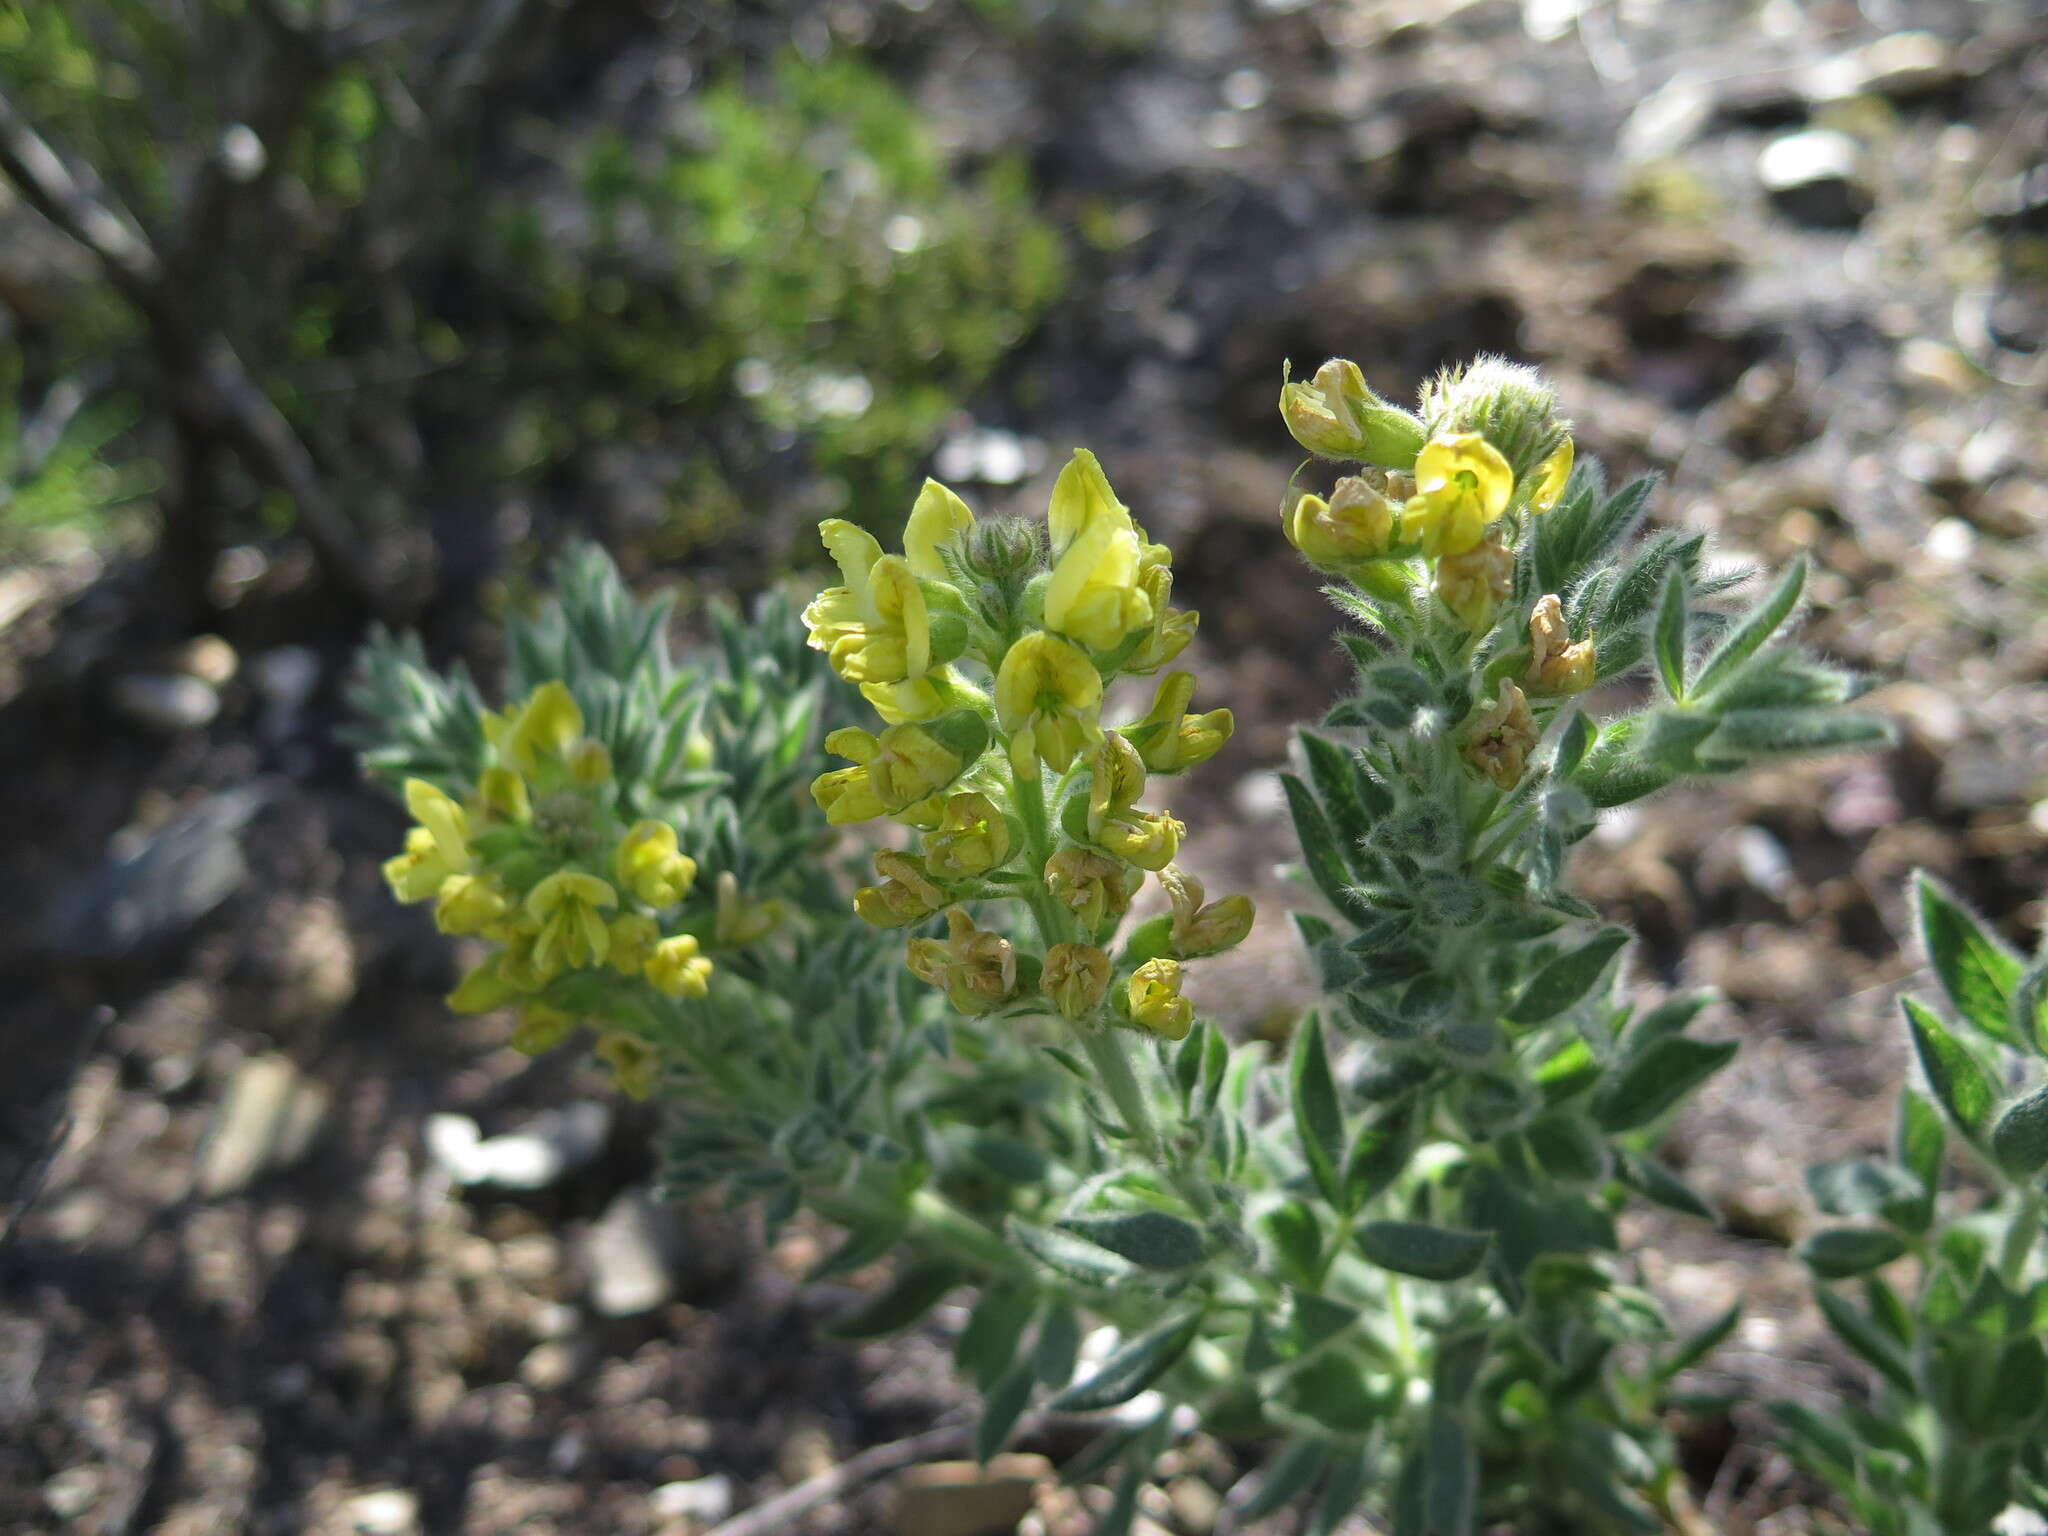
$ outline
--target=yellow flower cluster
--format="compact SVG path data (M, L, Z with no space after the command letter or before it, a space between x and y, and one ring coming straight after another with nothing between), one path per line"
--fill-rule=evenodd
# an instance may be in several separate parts
M1365 463L1364 472L1339 478L1329 496L1294 495L1283 510L1283 533L1319 569L1363 581L1372 562L1423 560L1435 600L1475 639L1489 633L1515 586L1517 519L1554 509L1569 485L1574 461L1573 439L1550 415L1550 394L1522 382L1528 371L1495 364L1438 381L1431 429L1373 396L1356 365L1340 358L1325 364L1310 383L1284 385L1280 409L1291 433L1311 454ZM1529 658L1519 684L1506 681L1463 740L1466 760L1500 788L1513 788L1537 739L1525 693L1556 698L1590 688L1598 671L1593 635L1573 640L1559 598L1546 594L1528 615ZM1416 423L1411 443L1404 423Z
M879 928L913 927L944 914L948 937L911 937L907 965L966 1014L984 1014L1018 1001L1034 979L1044 1007L1075 1021L1122 1022L1178 1039L1191 1025L1193 1005L1181 996L1178 959L1219 952L1242 940L1253 921L1250 900L1238 896L1202 909L1200 885L1171 865L1186 828L1168 813L1140 806L1150 775L1178 774L1214 756L1233 731L1229 709L1193 713L1194 675L1166 671L1141 718L1110 728L1101 719L1107 686L1120 676L1157 674L1190 644L1198 615L1172 607L1172 556L1134 521L1092 454L1077 450L1054 484L1043 534L1013 521L979 524L959 496L928 481L911 511L899 555L839 519L821 524L821 538L843 577L805 609L810 644L878 710L882 729L842 728L825 745L852 765L820 775L811 793L835 826L888 817L920 834L913 849L887 849L873 856L878 880L855 893L855 911ZM1190 890L1194 901L1169 936L1176 954L1135 968L1120 991L1108 944L1146 874L1156 874L1179 913ZM1022 957L1013 939L976 927L963 902L1015 897L1036 917L1042 949Z
M781 918L775 902L746 903L729 871L719 877L715 905L703 923L683 907L697 886L698 864L680 850L676 827L650 818L627 822L618 814L610 753L586 734L583 713L564 683L548 682L516 706L483 717L491 758L465 803L421 779L408 779L402 793L414 820L401 853L383 865L384 876L400 902L434 902L434 922L446 934L482 937L498 947L463 978L447 1001L457 1012L478 1013L518 1004L514 1047L536 1053L563 1041L593 1008L588 984L576 991L583 1008L571 1012L550 996L558 979L593 972L643 983L669 998L704 998L714 969L694 928L705 927L718 944L747 944L767 935ZM601 1034L597 1050L624 1091L643 1097L655 1081L657 1048L629 1031L613 1028Z

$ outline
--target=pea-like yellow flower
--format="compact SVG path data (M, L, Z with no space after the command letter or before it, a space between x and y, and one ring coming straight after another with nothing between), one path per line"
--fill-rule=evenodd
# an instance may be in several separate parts
M460 805L437 787L417 778L405 781L403 792L406 804L418 825L407 833L404 852L383 864L382 873L397 899L405 904L437 897L444 882L452 876L469 872L473 865L467 816Z
M466 1015L494 1012L523 995L526 989L504 973L501 954L485 961L465 974L455 989L444 1000L453 1013Z
M1329 359L1318 369L1309 383L1284 382L1279 405L1287 428L1298 443L1312 453L1325 458L1357 460L1393 468L1407 468L1422 445L1423 430L1415 418L1380 398L1367 386L1361 368L1347 359Z
M923 847L927 866L933 875L950 880L976 878L1006 862L1014 845L1014 835L1007 819L988 796L977 791L952 795L946 800L940 826L926 837Z
M1132 1020L1146 1030L1170 1040L1181 1040L1189 1033L1194 1017L1193 1002L1181 995L1182 965L1175 959L1160 957L1145 962L1134 971L1126 984L1126 999Z
M946 993L955 1010L972 1016L987 1013L1009 999L1016 987L1016 955L1013 945L996 933L977 929L968 914L957 905L946 910L947 939L913 938L907 946L906 965L921 980Z
M497 750L502 763L522 775L531 777L545 761L564 761L582 738L585 719L570 690L561 681L550 681L537 687L518 708L484 716L485 736Z
M1095 946L1070 942L1053 944L1046 952L1041 973L1041 991L1066 1019L1079 1021L1091 1015L1106 995L1113 969L1109 955Z
M538 940L543 925L525 917L523 911L518 921L501 925L505 947L497 958L498 973L508 982L525 992L538 991L559 975L565 963L560 954L549 954L543 964L538 952Z
M1042 876L1050 896L1077 916L1086 931L1097 932L1106 921L1120 917L1128 908L1134 891L1128 867L1121 861L1091 848L1069 847L1058 851L1048 860Z
M617 905L617 896L612 886L596 876L573 870L561 870L543 879L528 893L523 907L528 918L540 925L533 944L533 967L545 974L561 967L584 968L602 964L609 952L609 929L601 913Z
M1504 514L1513 488L1514 475L1506 458L1477 432L1442 434L1425 444L1415 462L1416 491L1402 512L1401 537L1420 541L1424 553L1432 557L1464 553L1479 542L1486 528Z
M1152 622L1152 604L1138 582L1143 544L1126 508L1116 499L1094 455L1078 448L1056 482L1048 515L1056 558L1043 600L1046 627L1100 651L1120 645L1129 633Z
M645 1101L650 1095L656 1083L659 1069L659 1053L653 1044L635 1035L619 1030L602 1033L595 1045L595 1054L610 1068L615 1086L632 1099Z
M878 885L859 888L854 897L855 913L873 926L886 929L921 921L935 912L947 902L942 888L932 881L922 859L894 850L883 850L874 856L875 869L882 878Z
M528 825L532 819L532 805L529 791L524 779L512 768L496 765L485 769L479 778L478 799L481 808L490 818L516 825Z
M972 712L956 711L935 721L890 726L878 736L854 726L834 731L825 739L826 750L855 762L857 770L836 770L814 781L811 792L831 823L839 826L880 814L899 812L944 790L981 754L987 739L985 724Z
M483 933L506 917L512 908L505 894L490 877L466 874L452 876L443 882L437 894L434 919L439 931L452 935L473 935Z
M814 780L809 788L813 798L832 826L850 825L886 815L886 808L874 788L864 765L826 772Z
M1477 720L1466 736L1462 750L1463 758L1503 791L1512 790L1519 782L1538 737L1525 696L1513 682L1502 680L1493 706Z
M1229 740L1235 727L1232 711L1224 707L1199 715L1185 713L1195 688L1195 677L1187 671L1174 671L1159 680L1148 714L1120 730L1136 747L1145 768L1154 773L1176 774L1209 759Z
M846 585L823 590L805 610L809 645L824 652L837 676L852 684L890 684L923 677L932 667L930 611L909 560L884 553L873 536L844 519L828 519L819 525L824 544L840 569Z
M1548 511L1557 503L1568 483L1574 463L1575 452L1572 439L1567 435L1557 449L1536 468L1536 484L1529 497L1528 506L1533 513L1540 514Z
M613 917L608 925L609 934L608 963L612 969L628 977L640 975L653 955L661 936L659 924L650 915L634 912L626 912Z
M1077 754L1100 739L1099 712L1102 694L1102 680L1085 652L1049 633L1032 632L1015 641L1004 657L995 682L995 704L999 725L1009 735L1008 754L1015 771L1031 774L1040 762L1060 772L1069 767Z
M1239 893L1205 905L1205 887L1198 878L1172 865L1158 872L1159 883L1166 892L1171 906L1170 938L1177 958L1190 959L1217 954L1236 946L1248 936L1256 917L1252 899Z
M1167 815L1136 810L1135 802L1145 785L1145 770L1137 748L1124 736L1113 732L1103 737L1092 759L1087 824L1089 839L1124 860L1148 871L1163 868L1176 853L1184 825Z
M660 940L644 964L643 976L655 989L672 998L700 999L707 995L713 966L709 959L702 956L700 943L693 934L678 934Z
M618 885L649 906L659 908L671 906L689 894L698 871L695 861L679 852L678 834L672 824L645 818L635 823L616 847L612 859L613 876Z
M512 1049L528 1056L537 1056L561 1044L574 1032L580 1021L577 1016L536 999L531 999L521 1005L514 1031L508 1043Z
M1283 531L1290 542L1310 563L1335 572L1387 555L1395 543L1400 507L1381 489L1362 476L1346 476L1338 480L1328 500L1312 494L1301 495L1283 515Z
M1542 596L1533 609L1529 622L1531 660L1522 680L1528 691L1537 695L1560 696L1583 692L1595 682L1597 669L1597 649L1591 634L1583 641L1572 642L1559 598L1554 594Z
M1437 564L1434 588L1439 598L1469 631L1479 632L1490 626L1499 603L1512 589L1514 553L1490 537L1461 553L1444 555Z
M744 946L758 941L774 931L782 920L783 908L781 902L770 897L753 903L742 898L736 876L730 870L719 873L715 888L714 936L721 945Z
M566 758L571 781L583 787L596 787L609 783L613 776L613 761L609 749L602 743L590 738L586 738L576 744Z
M924 481L906 524L903 537L905 555L914 573L923 578L941 581L948 579L949 573L940 552L942 548L955 542L973 526L973 514L961 498L936 480L928 478Z

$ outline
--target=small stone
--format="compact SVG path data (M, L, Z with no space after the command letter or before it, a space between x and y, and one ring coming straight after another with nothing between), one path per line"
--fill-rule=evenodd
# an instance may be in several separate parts
M1922 337L1912 337L1901 345L1895 363L1895 375L1901 383L1911 386L1927 386L1955 396L1962 396L1974 392L1983 382L1983 377L1956 348Z
M599 1220L584 1231L579 1253L590 1282L591 1305L606 1318L642 1315L667 1303L674 1290L668 1257L678 1238L673 1217L646 1186L633 1186L616 1196Z
M704 1525L713 1525L727 1518L733 1510L734 1490L730 1477L722 1472L700 1478L666 1483L654 1489L650 1499L652 1511L660 1520L688 1520Z
M410 1536L419 1529L419 1500L411 1491L388 1489L356 1496L347 1503L346 1513L353 1530L361 1536Z
M1938 35L1924 31L1904 31L1879 38L1863 47L1823 60L1806 71L1802 86L1809 101L1821 103L1868 95L1904 100L1930 95L1955 82L1957 75L1951 61L1948 45Z
M136 723L164 735L179 735L206 727L219 715L220 697L215 688L202 679L181 673L138 672L125 674L114 681L110 698L117 711Z
M551 1340L538 1344L526 1354L519 1367L519 1379L536 1392L555 1392L568 1385L585 1372L594 1356L594 1347L585 1338Z
M1713 91L1700 75L1682 70L1663 86L1641 99L1618 132L1618 145L1622 159L1634 165L1668 159L1690 144L1712 120L1716 104Z
M438 1114L428 1118L423 1133L431 1156L459 1184L529 1191L548 1189L569 1173L589 1163L603 1148L610 1131L611 1111L601 1102L585 1100L543 1111L514 1131L483 1139L474 1121L460 1115Z
M1172 1480L1166 1487L1166 1496L1176 1521L1182 1529L1197 1536L1213 1529L1221 1513L1222 1501L1218 1493L1203 1478L1183 1475Z
M1046 1457L1013 1453L996 1456L985 1468L972 1461L935 1462L914 1468L904 1474L897 1491L894 1527L899 1536L1008 1536L1033 1505L1039 1485L1052 1481L1053 1469Z
M242 1191L263 1171L290 1166L306 1153L325 1113L329 1097L324 1087L303 1077L289 1057L273 1054L245 1058L240 1062L217 1109L199 1159L196 1186L201 1197L214 1198Z
M97 1467L77 1466L59 1472L44 1483L41 1490L44 1505L61 1520L72 1521L82 1516L99 1501L103 1493L103 1475Z
M1831 129L1810 129L1774 138L1758 156L1756 168L1759 180L1778 208L1796 222L1819 228L1853 228L1871 208L1873 200L1862 174L1862 153L1855 139Z
M236 675L239 659L233 647L218 635L200 635L180 646L172 659L175 671L198 679L217 689L226 685Z
M304 708L317 689L322 676L319 655L308 646L288 645L268 650L255 657L250 666L251 680L264 705L260 728L265 738L278 741L293 734Z

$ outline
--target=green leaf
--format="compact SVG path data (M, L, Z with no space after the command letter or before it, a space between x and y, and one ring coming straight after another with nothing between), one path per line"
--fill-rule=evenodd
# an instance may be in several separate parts
M1994 1158L2007 1173L2018 1179L2028 1179L2048 1166L2048 1086L2043 1086L2009 1106L2000 1116L1992 1132L1990 1144Z
M1206 1248L1200 1229L1191 1222L1162 1211L1142 1211L1095 1217L1077 1217L1061 1220L1057 1226L1149 1270L1185 1269L1201 1261Z
M1657 1119L1678 1104L1732 1059L1739 1049L1738 1042L1702 1042L1678 1035L1662 1038L1609 1073L1594 1096L1592 1110L1597 1124L1610 1135L1636 1129Z
M1730 679L1743 662L1763 646L1791 614L1802 592L1807 574L1807 563L1803 555L1795 559L1761 603L1731 628L1700 668L1694 684L1695 696L1710 695L1717 685Z
M1313 1179L1329 1204L1340 1207L1343 1196L1338 1172L1344 1152L1344 1124L1321 1035L1319 1017L1312 1010L1297 1025L1290 1062L1289 1085L1295 1127Z
M1272 1515L1289 1506L1320 1476L1334 1451L1330 1442L1321 1439L1297 1438L1287 1444L1262 1473L1253 1474L1258 1480L1256 1490L1235 1507L1233 1524L1239 1527Z
M1079 1487L1093 1482L1106 1469L1122 1459L1151 1428L1151 1422L1133 1425L1113 1427L1091 1442L1062 1466L1059 1472L1060 1482L1066 1487Z
M1100 1288L1111 1288L1133 1276L1137 1269L1130 1262L1094 1244L1068 1234L1044 1228L1013 1218L1007 1229L1012 1240L1040 1263L1069 1280Z
M1438 1281L1452 1281L1474 1273L1484 1258L1489 1242L1488 1234L1412 1222L1381 1221L1364 1224L1356 1234L1357 1246L1370 1262L1398 1273Z
M1910 1397L1918 1395L1906 1355L1891 1338L1845 1298L1827 1286L1815 1288L1815 1298L1828 1324L1850 1349L1883 1375L1899 1390Z
M1364 1446L1351 1446L1342 1451L1332 1464L1325 1484L1303 1528L1303 1536L1331 1536L1355 1510L1365 1491L1370 1465Z
M848 1341L888 1336L914 1324L963 1279L962 1271L948 1262L924 1261L908 1266L887 1289L822 1330L827 1336Z
M2043 955L2029 964L2014 987L2011 1002L2011 1019L2014 1033L2037 1053L2048 1057L2048 955Z
M1416 1143L1416 1118L1405 1105L1380 1114L1362 1124L1344 1161L1342 1210L1348 1215L1358 1210L1388 1189L1406 1168Z
M1923 1192L1923 1205L1928 1213L1921 1221L1922 1226L1931 1216L1933 1198L1939 1189L1945 1153L1945 1132L1939 1111L1922 1095L1910 1087L1900 1089L1897 1121L1894 1137L1894 1151L1898 1161L1918 1180Z
M2024 1337L2010 1341L2002 1351L1990 1393L1986 1418L2001 1430L2009 1433L2020 1429L2039 1418L2048 1402L2048 1354L2039 1338Z
M1424 1497L1433 1536L1468 1536L1473 1528L1478 1482L1477 1454L1463 1425L1452 1413L1440 1408L1431 1413L1427 1433L1427 1467Z
M986 1391L982 1417L977 1427L975 1441L975 1459L984 1466L1001 1451L1030 1400L1035 1381L1029 1362L1021 1362Z
M1625 1185L1647 1199L1673 1210L1709 1221L1718 1219L1717 1213L1696 1191L1655 1158L1646 1154L1622 1150L1617 1161L1617 1174Z
M1585 759L1597 736L1597 728L1583 711L1574 709L1567 723L1559 735L1554 756L1552 772L1559 779L1569 779Z
M1303 1201L1288 1201L1263 1213L1258 1219L1259 1229L1271 1243L1280 1268L1294 1284L1313 1286L1320 1276L1323 1239L1320 1222L1313 1208Z
M1356 1322L1358 1309L1291 1286L1282 1305L1273 1313L1262 1312L1254 1316L1243 1355L1243 1369L1248 1373L1257 1374L1299 1359Z
M1939 1016L1909 996L1900 999L1916 1052L1936 1100L1965 1138L1981 1147L1995 1095L1992 1081L1970 1049L1949 1030Z
M1036 1297L1031 1290L991 1288L983 1293L955 1344L955 1364L984 1393L1011 1371L1020 1341L1035 1309Z
M1660 594L1652 629L1652 649L1660 679L1669 698L1675 703L1683 703L1686 697L1685 673L1689 596L1682 567L1674 566L1666 575Z
M1047 1154L1040 1148L1018 1138L983 1129L974 1133L968 1141L968 1151L984 1168L1013 1184L1036 1184L1044 1179L1050 1166Z
M1198 1311L1165 1322L1121 1346L1092 1375L1055 1396L1047 1406L1054 1412L1088 1412L1114 1407L1144 1392L1180 1359L1199 1332L1202 1314Z
M850 1230L846 1241L816 1264L805 1277L806 1283L853 1272L877 1261L896 1247L908 1225L908 1211L892 1211L888 1217L870 1221L862 1227Z
M2004 1045L2023 1049L2026 1042L2013 1028L2011 997L2024 969L2020 960L2005 949L1961 902L1923 870L1914 877L1915 912L1920 935L1930 963L1957 1014L1984 1034Z
M1071 1381L1079 1351L1081 1332L1079 1316L1070 1304L1058 1302L1051 1306L1040 1326L1033 1350L1034 1372L1041 1383L1052 1388L1063 1387Z
M1352 753L1328 739L1307 731L1298 731L1309 779L1339 839L1347 863L1354 861L1373 828L1375 817L1384 817L1392 808L1392 801L1383 788L1367 779Z
M1287 1378L1282 1391L1288 1408L1341 1435L1353 1436L1365 1433L1386 1416L1391 1406L1383 1395L1371 1391L1365 1378L1366 1364L1348 1351L1334 1350L1315 1357Z
M1848 1158L1816 1164L1806 1169L1806 1182L1817 1207L1826 1214L1839 1217L1857 1217L1877 1215L1896 1202L1919 1194L1919 1182L1909 1173L1890 1164L1862 1158Z
M1281 777L1306 871L1322 894L1339 912L1355 921L1366 921L1370 914L1350 889L1352 880L1337 832L1306 786L1295 775L1282 773Z
M1658 1362L1657 1373L1662 1380L1668 1381L1705 1358L1721 1345L1733 1332L1743 1313L1743 1304L1739 1301L1732 1304L1709 1323L1680 1343L1672 1353Z
M1734 768L1756 757L1827 754L1876 747L1889 743L1895 735L1891 724L1885 717L1850 711L1820 713L1804 709L1755 709L1730 711L1722 716L1712 735L1697 748L1701 759Z
M1844 1228L1827 1229L1814 1234L1801 1243L1798 1250L1799 1256L1820 1276L1831 1279L1848 1278L1880 1267L1901 1257L1907 1250L1904 1240L1891 1231L1877 1228Z
M1613 927L1602 930L1579 946L1551 960L1526 986L1503 1015L1511 1024L1530 1025L1546 1022L1570 1009L1591 993L1611 960L1630 939L1626 929Z
M1602 727L1593 747L1570 780L1596 809L1611 809L1659 791L1672 783L1673 772L1644 758L1641 748L1649 732L1649 717L1638 715L1615 720Z

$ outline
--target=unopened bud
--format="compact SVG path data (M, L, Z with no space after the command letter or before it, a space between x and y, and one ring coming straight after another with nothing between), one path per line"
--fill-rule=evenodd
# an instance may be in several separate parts
M1080 1021L1093 1013L1105 995L1112 975L1112 963L1105 951L1090 945L1064 942L1052 945L1046 954L1041 975L1041 990L1067 1020Z
M1358 365L1342 358L1324 362L1309 383L1284 383L1280 406L1288 430L1303 447L1321 457L1359 461L1405 470L1425 440L1420 422L1371 392Z

